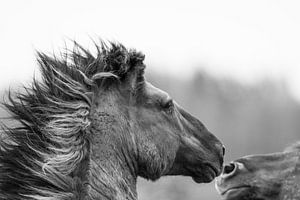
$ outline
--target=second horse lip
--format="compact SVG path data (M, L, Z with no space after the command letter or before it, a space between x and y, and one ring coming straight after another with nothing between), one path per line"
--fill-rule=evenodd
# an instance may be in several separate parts
M228 188L220 193L220 195L224 196L225 195L229 192L233 190L238 190L248 188L250 188L250 186L246 185L242 185L240 186L236 186Z

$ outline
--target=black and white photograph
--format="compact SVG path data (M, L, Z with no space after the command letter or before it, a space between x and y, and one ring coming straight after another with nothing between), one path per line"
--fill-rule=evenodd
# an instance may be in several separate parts
M1 0L0 5L0 200L300 200L300 1L294 0L187 0L183 1L173 0L108 0Z

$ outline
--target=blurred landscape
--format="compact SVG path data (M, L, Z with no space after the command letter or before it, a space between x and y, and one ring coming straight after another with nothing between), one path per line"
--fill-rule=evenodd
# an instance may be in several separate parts
M156 86L166 91L184 108L202 121L210 131L216 135L226 146L226 162L247 154L268 153L280 151L286 146L300 139L300 125L299 121L300 117L300 103L293 99L287 90L284 82L276 82L269 80L263 81L254 85L244 85L233 80L216 78L202 71L196 72L191 79L187 80L179 79L168 75L150 71L146 74L147 80L151 82ZM195 184L190 177L165 177L154 183L146 180L139 179L138 186L139 200L151 200L155 199L160 200L219 200L220 198L214 188L214 183L206 184ZM7 115L4 110L0 110L0 116L4 117Z

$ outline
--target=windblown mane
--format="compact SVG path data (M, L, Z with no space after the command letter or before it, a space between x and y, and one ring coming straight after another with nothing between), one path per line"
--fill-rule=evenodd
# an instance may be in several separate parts
M51 56L41 53L37 53L38 61L42 75L42 81L34 79L31 87L25 87L25 93L9 94L8 101L4 106L12 113L11 118L18 124L14 126L3 125L3 129L8 140L0 141L0 199L37 199L41 200L68 199L80 199L80 189L83 185L78 178L73 175L75 169L88 152L89 130L90 122L89 115L93 100L93 91L98 87L107 87L112 84L122 81L130 71L137 69L142 73L144 67L143 63L144 56L134 50L128 50L120 44L115 43L96 45L97 52L95 56L75 42L73 50L64 52L61 57Z

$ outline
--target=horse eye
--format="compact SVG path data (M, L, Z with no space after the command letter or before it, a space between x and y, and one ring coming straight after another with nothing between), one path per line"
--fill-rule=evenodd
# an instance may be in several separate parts
M169 109L173 107L174 105L172 98L171 100L169 100L166 102L162 104L162 107L165 109Z

